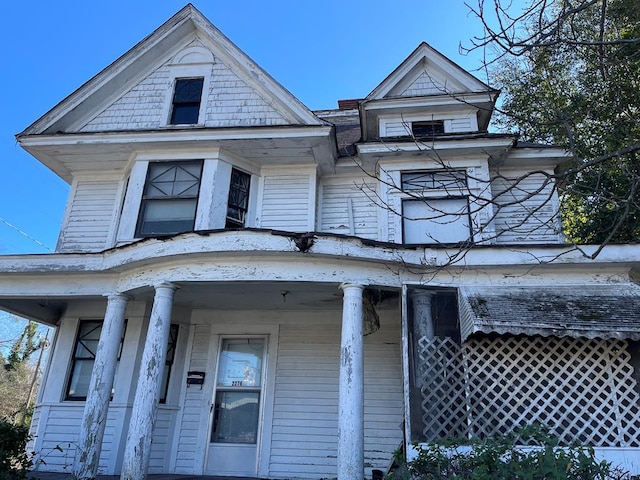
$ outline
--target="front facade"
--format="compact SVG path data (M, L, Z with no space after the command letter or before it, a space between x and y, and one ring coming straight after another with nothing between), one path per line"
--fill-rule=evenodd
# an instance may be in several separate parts
M299 478L357 479L390 469L394 451L420 441L455 435L490 435L538 421L549 424L565 443L577 440L596 446L599 454L639 473L640 421L638 376L640 289L634 280L640 271L640 248L631 245L607 247L592 261L593 247L567 247L559 229L554 171L569 158L559 149L518 143L517 137L486 132L498 93L423 43L365 99L340 101L338 109L311 112L188 5L148 37L17 136L20 145L72 185L55 255L0 256L0 308L57 327L51 356L33 416L31 448L43 459L36 469L72 472L78 479L113 473L132 480L154 473Z

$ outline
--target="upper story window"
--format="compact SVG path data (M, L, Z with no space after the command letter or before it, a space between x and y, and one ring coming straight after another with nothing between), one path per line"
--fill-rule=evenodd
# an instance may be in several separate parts
M403 242L413 244L447 244L468 241L471 237L471 225L469 205L466 191L467 184L466 173L462 171L421 171L401 173L401 183L402 191L410 193L411 197L402 199Z
M434 121L415 121L411 123L411 127L412 133L414 137L421 137L439 135L445 132L444 124L444 120L436 120Z
M466 178L466 173L463 171L422 171L418 172L406 172L401 174L402 191L413 190L438 190L461 189L467 187Z
M136 236L141 237L175 234L194 230L195 217L203 163L200 159L195 161L159 162L149 163L136 232Z
M234 168L231 170L231 176L229 193L227 207L226 223L225 228L241 228L245 226L246 220L246 215L249 203L249 192L251 177L249 174Z
M174 93L172 103L172 108L170 120L171 125L198 124L204 80L203 78L181 78L176 80Z

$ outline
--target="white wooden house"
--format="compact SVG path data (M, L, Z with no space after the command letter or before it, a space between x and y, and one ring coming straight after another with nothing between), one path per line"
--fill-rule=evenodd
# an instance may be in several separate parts
M355 480L390 467L393 451L406 444L451 435L488 435L537 421L549 424L564 442L581 441L595 446L599 454L640 473L639 310L640 246L608 246L593 261L586 256L596 248L565 246L558 223L554 170L568 158L560 149L518 143L516 136L486 132L498 93L424 43L365 98L340 102L337 110L310 111L234 45L190 4L169 20L17 136L22 147L72 185L55 254L0 256L0 308L57 327L53 347L32 420L33 450L47 459L37 469L73 473L82 480L100 474L121 474L123 479L139 479L154 473Z

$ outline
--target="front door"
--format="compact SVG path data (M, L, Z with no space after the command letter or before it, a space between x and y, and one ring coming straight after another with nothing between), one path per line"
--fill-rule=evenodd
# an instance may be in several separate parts
M210 439L206 470L208 474L246 476L255 476L257 472L258 443L260 435L260 414L264 380L264 360L266 352L266 337L230 337L221 339L212 410Z

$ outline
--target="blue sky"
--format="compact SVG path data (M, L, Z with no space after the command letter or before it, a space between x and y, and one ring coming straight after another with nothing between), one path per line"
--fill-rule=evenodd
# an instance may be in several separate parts
M0 33L0 44L4 50L0 64L0 157L2 176L0 191L0 254L49 252L39 242L54 250L68 190L68 185L18 147L14 137L81 85L137 43L185 5L184 0L151 0L71 1L23 0L19 2L5 2L2 9L5 21ZM472 70L480 65L480 55L464 56L458 52L458 44L468 45L471 37L481 33L480 22L469 11L462 0L321 0L314 2L287 0L228 2L217 0L193 0L193 4L218 28L286 88L311 109L335 108L337 99L364 97L424 40L465 68Z

